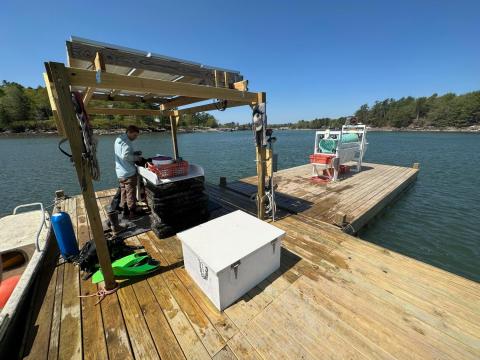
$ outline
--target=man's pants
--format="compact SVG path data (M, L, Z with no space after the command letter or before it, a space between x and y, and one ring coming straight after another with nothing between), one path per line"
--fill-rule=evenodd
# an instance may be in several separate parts
M136 195L137 179L137 175L124 179L119 179L120 186L121 192L121 206L123 207L126 203L129 210L134 210L136 206Z

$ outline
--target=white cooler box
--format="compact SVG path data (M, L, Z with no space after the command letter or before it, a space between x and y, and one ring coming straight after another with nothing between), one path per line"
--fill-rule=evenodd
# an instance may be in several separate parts
M242 211L236 211L177 234L182 243L184 261L185 267L188 273L219 310L223 310L279 268L280 264L281 240L285 232Z

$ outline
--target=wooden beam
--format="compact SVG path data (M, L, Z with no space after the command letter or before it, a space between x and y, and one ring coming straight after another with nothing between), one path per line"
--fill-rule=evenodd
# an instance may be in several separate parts
M94 61L94 69L97 71L105 72L106 70L105 60L103 55L101 52L97 52Z
M205 99L203 98L191 97L180 96L169 100L160 105L160 109L163 110L171 109L201 101L205 101Z
M183 109L174 111L175 114L192 114L200 112L208 111L217 110L221 109L224 104L223 102L214 102L216 103L212 103L193 107ZM251 104L248 102L231 101L227 101L226 106L226 108L236 107L240 106L249 105Z
M137 76L141 75L144 71L143 69L133 69L126 75L129 76ZM121 89L115 89L111 91L110 96L110 97L114 98L123 90Z
M108 96L113 99L121 92L121 89L116 89L112 90Z
M94 61L94 67L95 71L105 72L107 70L106 69L103 57L101 53L97 51ZM92 97L93 93L94 93L95 87L88 87L85 92L84 94L83 101L85 106L87 106Z
M110 94L94 93L91 100L114 101L120 102L137 103L152 103L161 104L168 101L170 99L164 98L156 97L145 100L142 96L128 95L118 95L112 98Z
M87 107L87 114L106 115L115 115L138 116L167 116L173 114L171 111L163 111L152 109L137 109L115 108L109 108Z
M102 74L101 83L97 84L95 71L71 68L67 68L68 80L72 86L96 86L104 88L120 88L126 90L141 92L175 96L176 95L180 96L197 97L205 99L217 98L220 99L238 101L248 101L256 103L257 99L257 93L249 92L244 92L232 89L222 88L218 88L207 86L153 79L134 77L109 73L107 72Z
M214 85L215 87L219 87L219 78L218 71L216 70L214 70Z
M177 125L179 122L179 116L170 116L171 134L172 138L173 152L175 161L177 158L178 160L179 155L178 151L177 134Z
M229 76L227 72L224 72L224 81L225 87L229 87Z
M91 99L94 92L95 88L91 87L88 87L84 93L83 101L85 105L87 105Z
M54 89L53 91L50 81L49 81L47 73L43 73L44 80L46 87L49 100L53 115L54 120L56 125L59 136L63 137L65 135L65 131L64 131L62 122L60 121L58 117L57 106L55 98L56 98L53 94Z
M233 88L240 91L248 91L248 80L244 80L242 81L241 81L233 83Z
M345 226L347 223L347 217L345 213L341 212L337 212L334 216L333 223L338 226L341 227Z
M261 145L262 144L257 144L256 148L257 170L257 215L259 219L263 220L265 217L265 184L266 162L266 147ZM256 104L266 103L266 93L262 92L257 94Z
M229 80L231 77L230 78L230 73L220 70L214 70L215 87L226 88L230 88ZM233 85L233 80L232 83Z
M89 222L92 232L100 265L105 279L105 288L109 290L113 289L117 286L114 277L109 253L100 216L95 193L90 172L88 170L88 165L87 161L83 155L83 141L78 122L71 97L68 72L63 64L50 62L45 64L49 79L55 90L53 94L56 98L58 115L70 144L73 162L74 162L88 217Z

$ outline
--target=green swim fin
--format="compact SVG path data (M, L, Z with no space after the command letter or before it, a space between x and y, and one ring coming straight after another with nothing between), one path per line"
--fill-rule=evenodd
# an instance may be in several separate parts
M124 278L146 275L158 269L160 265L158 261L152 259L148 256L142 256L136 259L130 258L130 261L125 260L124 263L131 264L126 266L112 266L113 272L115 277ZM92 277L92 283L96 284L104 280L103 272L99 269Z
M123 257L119 259L118 259L112 263L112 267L116 267L133 266L136 264L149 257L149 256L146 252L142 252L140 253L134 253Z

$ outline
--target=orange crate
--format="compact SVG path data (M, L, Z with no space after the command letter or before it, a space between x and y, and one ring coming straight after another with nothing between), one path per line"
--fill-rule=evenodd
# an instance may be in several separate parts
M156 166L150 163L147 163L147 169L155 173L159 179L162 179L188 175L188 171L189 165L187 161L182 160L182 161L171 163L173 164L160 165Z
M314 154L310 155L310 161L311 163L326 164L330 164L330 163L335 156L336 155L317 153L319 154Z

